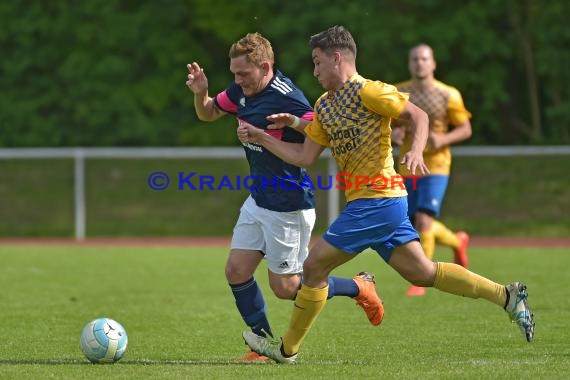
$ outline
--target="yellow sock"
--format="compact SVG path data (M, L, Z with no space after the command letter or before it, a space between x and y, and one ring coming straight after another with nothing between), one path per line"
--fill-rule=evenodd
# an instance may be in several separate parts
M419 232L420 239L420 243L427 258L431 260L433 258L435 247L435 238L434 234L432 230L428 230L430 231L425 231Z
M504 308L506 301L506 291L505 286L494 282L470 271L459 265L450 263L445 263L437 262L436 278L433 286L442 291L453 294L476 299L481 298L485 299L498 305Z
M434 234L435 240L438 244L441 244L455 249L460 247L460 242L456 235L442 223L434 219L432 225L432 230Z
M325 305L327 300L328 290L328 285L323 288L311 288L303 284L294 302L294 308L292 314L288 331L282 338L284 351L287 355L291 355L297 353L302 342L309 331L312 325Z

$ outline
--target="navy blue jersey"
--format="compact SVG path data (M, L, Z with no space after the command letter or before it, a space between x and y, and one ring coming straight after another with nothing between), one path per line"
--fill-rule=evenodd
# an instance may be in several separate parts
M308 175L306 170L285 162L258 144L247 143L243 145L250 168L251 179L248 183L252 197L260 207L275 211L284 212L314 208L315 204L313 191L303 179ZM301 90L296 87L289 78L278 71L267 86L259 93L251 97L245 96L240 86L234 82L226 89L217 95L214 99L216 106L225 112L235 115L240 123L247 123L265 130L271 123L265 118L271 114L284 112L292 114L305 119L311 120L313 116L313 109ZM270 135L283 141L302 144L304 140L303 134L290 128L285 128L277 130L266 130Z

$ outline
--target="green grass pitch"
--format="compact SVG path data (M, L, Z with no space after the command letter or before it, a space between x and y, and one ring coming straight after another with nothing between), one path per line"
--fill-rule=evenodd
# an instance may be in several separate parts
M372 252L366 252L333 273L340 276L352 276L363 269L376 273L378 291L385 302L386 314L382 326L372 327L352 299L340 297L329 301L303 346L298 365L287 366L270 363L244 364L239 360L246 351L240 333L245 327L238 314L224 276L225 248L157 248L71 246L0 246L0 378L31 379L45 378L94 379L109 378L142 379L247 379L264 378L349 379L372 378L397 379L565 379L570 372L570 300L568 289L570 249L553 249L471 249L471 270L503 283L522 279L529 287L529 300L536 317L536 339L529 345L500 308L485 301L460 298L429 289L424 298L405 298L407 284ZM91 365L79 350L79 336L84 324L102 315L118 320L128 331L129 345L124 359L115 365ZM261 265L257 277L264 290L274 333L282 333L287 329L292 302L277 299L268 291L265 265ZM451 255L442 250L435 254L438 259L449 260Z

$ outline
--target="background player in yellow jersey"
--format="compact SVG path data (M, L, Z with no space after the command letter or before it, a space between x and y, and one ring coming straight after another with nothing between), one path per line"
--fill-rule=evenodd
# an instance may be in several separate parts
M412 79L396 85L399 91L409 93L409 99L429 115L429 132L428 141L424 154L424 161L431 174L415 180L409 179L405 181L408 192L408 214L419 234L422 247L427 257L432 260L436 243L451 247L454 251L454 262L467 268L468 264L467 247L470 235L463 231L454 233L436 218L439 214L448 183L451 164L451 156L450 145L463 141L471 136L470 114L466 109L459 91L435 79L434 74L436 64L431 46L420 44L410 49L408 66ZM392 140L400 146L400 154L405 155L411 148L412 138L405 125L398 122L393 130ZM406 293L410 296L421 296L425 294L425 288L412 285ZM404 165L399 165L399 173L406 177L410 172Z
M518 325L529 342L534 338L534 324L527 300L526 285L515 283L505 286L489 280L453 263L434 263L426 257L418 240L418 234L411 224L407 214L407 200L405 188L385 186L396 174L393 164L390 131L391 119L400 118L409 122L412 139L411 149L400 160L411 173L428 173L422 158L429 128L427 114L409 101L407 95L398 91L394 86L364 78L356 70L356 45L349 31L341 26L334 26L310 38L315 77L327 91L316 101L314 118L304 130L307 137L302 145L283 142L252 126L244 125L237 128L240 141L259 143L285 161L304 167L310 166L326 147L330 147L339 168L355 180L346 189L347 204L339 216L311 248L304 265L303 284L296 297L288 331L281 339L275 340L259 336L250 331L243 332L244 339L251 349L280 363L294 363L303 340L326 303L328 290L327 276L332 270L354 258L365 249L372 248L405 279L417 285L436 288L448 293L473 298L483 298L504 308ZM270 117L278 126L295 124L295 117L289 113ZM368 183L363 182L362 178L369 178Z

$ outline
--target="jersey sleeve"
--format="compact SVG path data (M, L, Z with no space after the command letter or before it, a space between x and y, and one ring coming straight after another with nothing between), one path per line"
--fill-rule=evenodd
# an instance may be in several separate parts
M398 91L396 87L379 81L367 81L359 92L364 106L371 111L379 115L397 119L408 102L409 95Z
M448 116L451 124L455 126L463 124L471 118L471 113L465 108L462 97L459 91L452 87L449 88L448 111Z
M235 99L237 95L237 91L236 84L232 82L232 85L221 92L214 97L214 102L217 107L223 111L229 113L236 114L238 109L237 105L237 101L233 99Z
M308 138L322 146L328 147L329 143L327 135L322 125L318 119L316 112L315 116L311 122L305 127L304 132Z

